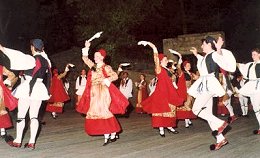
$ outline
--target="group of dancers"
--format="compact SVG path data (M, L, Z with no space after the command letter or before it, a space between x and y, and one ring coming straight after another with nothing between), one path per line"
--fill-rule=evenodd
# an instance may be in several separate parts
M170 49L170 52L179 56L178 65L170 64L166 55L159 53L156 47L153 43L146 41L139 41L138 45L148 46L152 48L155 67L155 78L150 86L153 86L152 93L144 99L139 99L136 105L138 112L143 112L151 114L152 124L152 128L158 128L161 137L165 137L164 129L171 133L176 134L179 132L174 129L177 123L177 119L184 119L186 128L192 124L191 119L198 117L207 121L212 131L212 135L216 138L216 143L210 145L210 150L218 150L229 143L224 136L223 132L236 117L231 118L225 121L215 116L212 111L214 97L222 97L227 94L227 90L219 80L219 75L220 69L226 72L235 72L236 68L238 67L245 80L244 86L235 88L237 95L245 96L250 98L258 123L260 123L260 98L258 97L260 93L260 49L255 49L251 51L253 61L246 64L237 63L231 51L222 48L224 41L220 36L217 40L210 36L206 36L202 41L201 47L205 56L198 53L197 48L193 47L190 50L197 59L197 64L198 74L192 74L190 71L190 63L186 61L182 62L182 56L177 52ZM32 55L25 54L19 51L7 48L0 45L1 54L1 64L0 71L1 75L8 75L7 79L0 78L0 90L1 95L0 110L0 121L1 135L6 136L5 129L12 126L7 108L11 111L18 107L16 126L16 138L9 137L5 137L8 144L13 147L20 148L22 145L22 139L26 121L25 118L28 111L30 120L30 137L29 142L24 145L24 148L35 149L36 137L39 127L38 114L43 100L49 100L47 107L48 111L52 112L53 117L56 117L56 112L60 112L63 106L65 101L69 99L65 91L63 97L59 96L51 95L60 85L61 78L65 76L71 65L66 66L64 73L60 74L55 69L51 72L51 63L47 55L44 51L44 45L42 39L33 39L30 46ZM125 114L132 94L123 90L124 86L116 87L113 82L118 79L118 73L114 71L110 65L105 64L104 60L108 53L104 49L100 49L94 53L94 62L88 57L92 39L100 37L101 32L85 42L85 46L82 50L82 59L89 68L88 73L82 72L86 79L84 87L77 86L78 90L78 101L75 108L80 113L85 114L85 132L89 135L104 135L104 146L110 143L117 141L121 127L114 114ZM12 71L23 71L24 80L12 92L6 85L12 86ZM139 83L135 83L139 90L146 86L143 82L145 75L141 75ZM123 72L122 85L130 84L127 72ZM260 134L260 127L254 131L254 134ZM247 110L243 110L243 115L247 115ZM9 62L4 62L2 59L8 59ZM225 105L230 105L230 102L225 102ZM82 77L77 79L82 81ZM229 116L233 116L232 111Z

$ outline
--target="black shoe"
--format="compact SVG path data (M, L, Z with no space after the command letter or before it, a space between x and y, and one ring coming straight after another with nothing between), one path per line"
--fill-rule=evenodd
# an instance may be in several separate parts
M161 134L160 132L160 135L161 137L165 137L165 134Z
M5 139L7 135L5 134L0 136L2 137L0 138Z
M247 115L242 115L242 117L249 118L249 117L248 113Z
M35 148L35 143L26 143L24 146L24 148L29 148L27 149L34 150Z
M175 130L173 131L167 128L166 128L168 132L174 134L178 134L179 132Z
M117 141L117 138L116 137L112 139L110 139L111 143Z

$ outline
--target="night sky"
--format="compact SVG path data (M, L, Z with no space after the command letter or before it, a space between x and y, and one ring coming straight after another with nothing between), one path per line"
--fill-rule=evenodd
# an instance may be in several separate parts
M157 6L152 4L160 0L143 0L146 4L151 6L150 12L145 15L143 19L137 23L125 25L129 29L121 37L131 35L135 41L142 40L148 40L155 43L162 49L162 39L167 38L173 38L182 34L186 34L219 31L225 31L226 47L233 51L238 61L241 62L250 60L250 50L256 47L260 47L260 41L259 37L260 33L260 4L259 0L243 1L245 0L161 0L161 5ZM18 49L24 50L28 49L28 41L33 38L38 37L43 38L46 44L46 48L50 54L52 54L69 49L74 46L81 46L83 39L93 35L85 32L86 36L82 37L78 36L75 30L84 24L88 26L94 25L96 26L103 25L102 20L108 25L105 19L99 19L105 11L108 3L116 5L121 2L128 3L128 0L100 0L100 5L95 6L101 8L99 13L92 14L90 9L88 12L93 16L98 14L96 22L91 21L90 17L84 18L85 14L80 12L77 3L83 0L0 0L0 43L6 46ZM114 30L110 31L104 30L102 31L112 33L108 36L121 36ZM87 0L83 3L90 6L95 0ZM129 49L136 49L126 45L119 46L115 45L119 48L123 47ZM116 39L113 39L112 42L117 43ZM99 32L94 30L88 32ZM129 8L132 6L129 2ZM119 19L118 23L122 22ZM114 26L107 26L108 28Z

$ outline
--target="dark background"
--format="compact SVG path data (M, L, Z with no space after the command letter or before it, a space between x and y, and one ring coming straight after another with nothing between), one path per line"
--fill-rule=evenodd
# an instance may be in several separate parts
M259 0L243 1L245 0L0 0L0 43L4 46L26 51L29 47L29 40L33 38L40 38L44 39L46 52L50 55L75 47L82 47L84 44L84 40L89 38L97 32L104 31L102 38L98 39L93 42L94 48L101 47L105 48L114 59L121 60L135 58L144 58L145 53L140 53L144 48L140 49L136 44L139 40L147 40L156 44L161 51L162 49L162 39L167 38L173 38L178 35L204 32L221 31L225 32L226 47L233 51L238 61L243 62L251 60L250 50L256 47L260 47L260 42L259 38L260 32L260 4Z

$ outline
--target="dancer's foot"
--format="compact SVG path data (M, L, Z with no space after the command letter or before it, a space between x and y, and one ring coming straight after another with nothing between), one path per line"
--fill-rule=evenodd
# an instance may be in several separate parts
M168 127L167 130L169 133L176 134L180 133L179 132L172 128L169 129Z
M210 145L210 150L218 150L229 143L228 142L226 139L222 140L221 142L214 144Z
M20 148L21 147L21 143L17 143L12 141L8 142L7 142L11 147Z
M53 119L55 119L59 116L54 112L52 112L51 115Z
M33 150L35 149L35 143L26 143L24 146L24 148L27 148Z
M258 135L260 135L260 130L255 130L254 129L253 134Z

